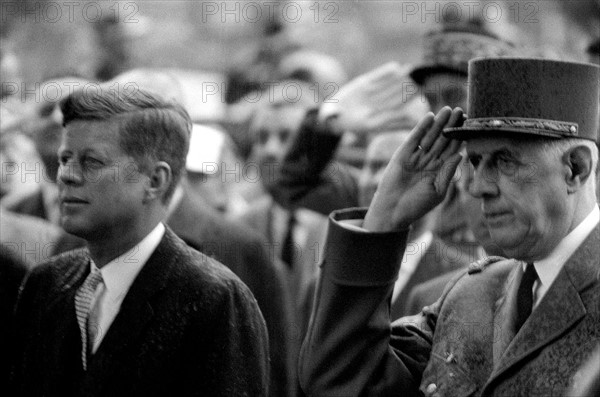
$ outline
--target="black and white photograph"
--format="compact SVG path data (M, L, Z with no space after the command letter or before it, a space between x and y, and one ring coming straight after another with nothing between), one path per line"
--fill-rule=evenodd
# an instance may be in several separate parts
M0 396L14 397L600 397L600 0L0 0Z

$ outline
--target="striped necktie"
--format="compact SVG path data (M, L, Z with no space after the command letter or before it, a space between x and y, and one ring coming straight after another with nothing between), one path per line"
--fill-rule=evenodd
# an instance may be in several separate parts
M95 325L88 323L91 308L94 301L95 293L99 283L103 281L101 272L96 266L92 264L92 268L90 273L87 277L82 285L78 290L75 296L75 309L81 335L82 347L81 354L83 369L87 371L87 361L89 352L93 349L91 347L93 344L93 337L90 337L90 331L95 331Z

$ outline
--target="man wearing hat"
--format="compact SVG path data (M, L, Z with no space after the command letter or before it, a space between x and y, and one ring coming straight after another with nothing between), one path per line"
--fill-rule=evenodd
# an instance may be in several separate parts
M598 152L597 148L599 68L593 65L533 59L490 58L471 61L469 71L469 119L461 126L462 110L443 108L435 117L429 113L412 132L409 140L395 153L369 210L350 209L332 213L316 301L300 361L300 382L308 396L400 395L499 396L564 395L568 385L577 382L576 372L600 343L600 218L595 193ZM510 259L491 257L473 264L448 284L441 298L418 315L391 322L388 308L399 261L410 224L443 200L458 163L460 140L466 140L467 156L475 171L468 192L480 199L492 239Z
M516 55L516 48L510 43L503 40L487 29L481 18L455 21L443 21L441 29L432 31L425 35L423 48L424 54L422 62L410 72L410 76L421 89L433 112L437 113L444 106L465 108L467 103L467 86L468 62L472 59L482 57L494 57Z
M466 108L468 91L467 78L469 60L480 57L516 56L518 50L510 43L505 41L489 30L481 18L444 20L440 29L434 30L425 35L423 42L423 48L424 54L422 62L410 72L410 77L419 87L423 96L427 101L432 112L436 113L440 111L443 106ZM446 241L461 244L465 243L465 236L468 232L467 216L459 202L459 191L453 182L451 184L448 195L437 211L437 221L433 231Z

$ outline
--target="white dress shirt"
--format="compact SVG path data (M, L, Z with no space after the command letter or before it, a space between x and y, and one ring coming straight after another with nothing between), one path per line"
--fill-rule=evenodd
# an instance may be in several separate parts
M600 221L600 211L597 203L593 209L579 225L563 238L550 254L546 258L534 262L534 264L538 277L533 286L534 300L534 308L538 305L556 278L566 262L575 252L593 230ZM523 264L525 270L526 263Z
M122 303L136 277L157 247L164 236L165 230L163 223L159 223L153 230L136 245L128 251L113 260L100 269L103 279L96 290L89 321L93 321L98 324L96 337L92 346L92 352L95 353L119 311ZM90 268L96 265L90 259Z

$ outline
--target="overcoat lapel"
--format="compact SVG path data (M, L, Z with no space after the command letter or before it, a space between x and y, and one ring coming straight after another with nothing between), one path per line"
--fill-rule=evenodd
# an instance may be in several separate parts
M116 372L129 369L120 367L127 365L126 357L132 357L128 350L136 347L138 338L154 314L153 299L166 285L172 267L177 261L177 251L173 248L177 243L177 237L167 228L165 235L156 249L135 279L121 306L120 310L95 354L90 361L87 372L93 374L93 380L88 378L87 382L92 381L95 388L101 389L104 385L110 384L110 376ZM86 382L86 388L90 388L90 384Z
M42 315L41 323L44 328L42 344L43 354L43 367L48 369L49 374L45 381L55 386L57 391L62 388L58 385L68 379L71 381L77 378L77 374L68 371L82 370L80 355L76 354L75 350L80 351L81 347L80 335L75 312L74 299L75 294L89 272L89 255L86 249L85 251L68 253L73 257L73 262L62 276L62 280L57 282L59 289L52 294ZM49 391L55 388L48 385ZM74 357L69 352L75 352ZM78 364L77 369L72 366Z
M519 331L510 342L502 355L502 344L498 344L498 352L494 344L494 358L500 357L488 382L491 383L509 369L540 349L546 346L565 333L576 323L586 315L586 309L580 295L580 291L597 281L598 265L598 260L600 253L600 228L597 226L575 253L567 262L546 294ZM514 283L510 288L509 293L503 307L499 309L499 320L506 320L507 326L514 324L516 301L516 291L520 277L515 277ZM503 332L511 332L505 331L502 325Z
M513 308L516 307L517 291L523 275L522 264L518 263L508 277L505 288L505 292L498 302L498 306L494 315L494 329L493 352L493 358L494 368L497 368L501 359L514 337L514 332L516 317Z

